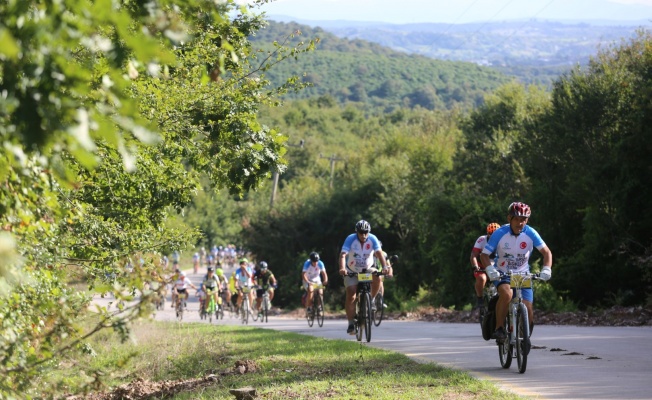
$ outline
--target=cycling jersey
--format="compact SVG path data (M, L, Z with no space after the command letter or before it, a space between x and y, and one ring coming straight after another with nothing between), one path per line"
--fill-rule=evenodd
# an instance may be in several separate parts
M364 243L360 242L356 233L353 233L346 238L341 251L347 253L346 266L347 269L352 272L361 272L365 269L372 267L374 264L374 252L381 249L380 243L376 236L370 233Z
M176 280L174 285L178 292L180 290L185 290L191 283L187 278L185 279L178 279Z
M214 290L219 285L219 281L216 275L211 276L209 279L208 275L205 275L204 278L203 282L202 282L204 287L210 290Z
M499 271L506 272L509 270L519 273L524 272L529 272L529 261L533 248L543 249L546 245L536 230L526 224L519 235L514 235L509 224L497 229L493 234L481 253L489 255L496 252L495 266Z
M309 258L303 265L302 273L305 272L309 281L310 282L320 284L321 282L321 271L325 271L325 267L324 263L320 260L318 261L316 266L313 266Z
M476 241L472 250L473 251L471 252L476 251L478 255L482 252L487 243L487 236L489 235L481 235ZM494 265L495 257L495 252L491 254L490 253L489 257L491 261L491 265ZM482 266L482 263L478 262L478 267L482 270L486 269Z
M254 280L259 287L264 288L266 289L269 285L270 280L275 276L273 274L269 269L264 272L260 271L262 270L257 270L254 274Z
M246 287L251 286L252 282L251 277L249 277L243 272L241 268L239 268L235 273L235 281L239 283L239 287ZM247 271L252 275L253 275L250 267L247 267Z

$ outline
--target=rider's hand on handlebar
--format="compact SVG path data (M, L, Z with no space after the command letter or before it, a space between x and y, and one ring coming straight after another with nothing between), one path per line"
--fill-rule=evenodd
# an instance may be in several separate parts
M500 274L496 268L494 266L490 265L485 268L485 272L490 280L492 281L496 281L500 279Z
M339 270L339 274L342 276L346 276L347 274L346 269L344 269L340 268Z
M539 275L539 278L544 281L546 281L550 279L551 277L551 267L545 266L544 266L541 271Z

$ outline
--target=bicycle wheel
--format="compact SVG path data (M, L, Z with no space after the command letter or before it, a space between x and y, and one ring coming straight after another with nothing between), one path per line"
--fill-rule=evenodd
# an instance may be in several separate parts
M529 326L527 309L524 304L520 303L517 313L516 326L516 354L518 369L519 373L524 373L527 366L527 359L530 349Z
M384 301L382 293L378 293L373 301L374 301L376 307L376 311L372 311L373 318L373 322L376 327L379 326L382 321L384 314L384 306L383 308Z
M356 336L357 341L361 341L363 333L364 328L364 324L362 312L361 297L361 293L358 293L355 304L356 306L355 322Z
M315 296L314 309L319 327L323 327L324 318L324 314L323 299L321 295L322 294L316 293Z
M268 296L265 296L263 300L263 316L264 322L268 322L268 314L270 307L270 301Z
M183 318L183 302L182 300L178 300L176 311L176 316L179 321L181 321Z
M215 301L213 297L211 296L208 307L207 314L209 321L209 323L212 323L213 315L215 312Z
M244 324L248 324L249 310L249 302L248 298L244 298L241 306L242 322Z
M510 342L510 338L508 334L508 336L504 342L498 344L499 355L501 366L505 369L510 368L512 361L512 353L513 347ZM509 315L505 321L505 329L509 334Z
M313 301L313 306L311 311L309 313L306 308L306 316L309 327L312 327L314 323L315 314L314 311L314 303Z
M363 296L364 302L363 307L364 315L365 337L367 342L370 342L371 338L371 330L373 322L372 311L372 302L370 293L366 292L364 298Z

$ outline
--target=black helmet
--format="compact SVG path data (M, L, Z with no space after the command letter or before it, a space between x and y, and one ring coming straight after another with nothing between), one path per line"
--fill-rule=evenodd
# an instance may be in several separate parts
M312 262L316 262L320 260L320 257L318 253L316 252L312 252L309 257Z
M260 268L263 269L267 269L268 267L268 266L267 262L263 261L262 260L259 264Z
M215 269L211 266L210 265L207 269L207 272L213 272L214 270Z
M370 232L371 228L370 224L365 220L361 220L357 222L355 228L356 232L365 233L366 233Z

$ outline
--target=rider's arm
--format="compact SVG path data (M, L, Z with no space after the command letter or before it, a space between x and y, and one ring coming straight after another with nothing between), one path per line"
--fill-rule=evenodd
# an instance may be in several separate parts
M482 253L480 255L480 259L483 267L485 268L491 265L491 260L488 254Z
M387 261L384 255L382 250L376 250L375 253L376 258L380 261L384 271L388 266Z
M470 257L470 262L473 268L478 269L482 266L478 263L478 257L481 253L481 249L474 247L472 250Z
M302 281L306 283L309 283L309 280L307 276L307 271L303 271L302 274Z
M320 271L320 272L322 276L322 283L323 285L327 285L328 281L328 278L325 267Z
M346 258L347 252L342 251L340 254L339 261L339 274L341 275L345 275L346 273L346 268L345 270L346 264Z
M543 258L543 266L552 267L552 254L550 249L546 246L543 247L538 250L542 254Z

